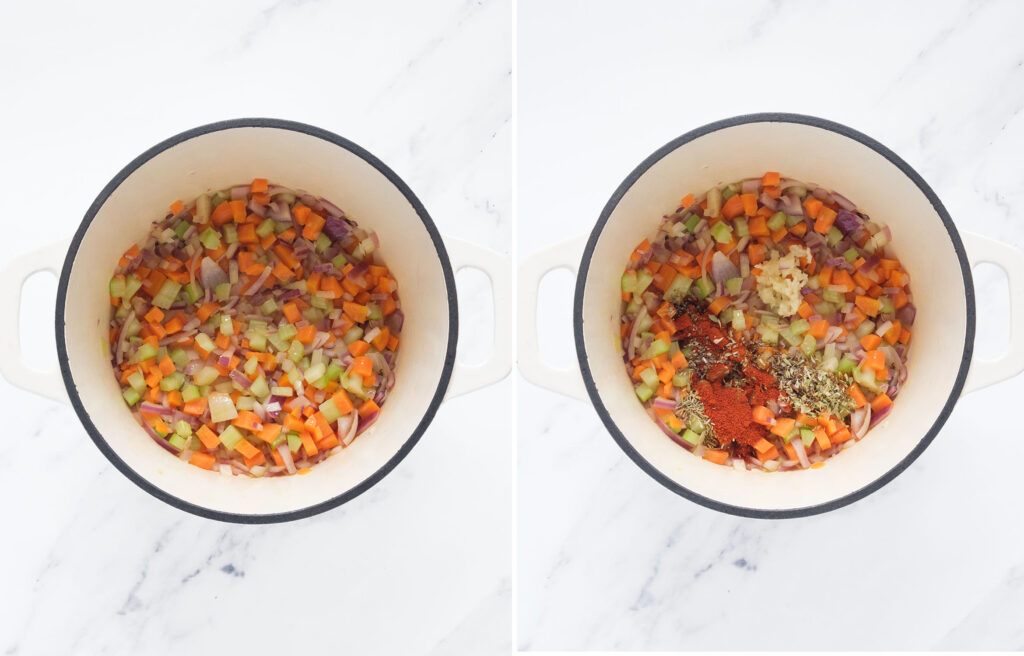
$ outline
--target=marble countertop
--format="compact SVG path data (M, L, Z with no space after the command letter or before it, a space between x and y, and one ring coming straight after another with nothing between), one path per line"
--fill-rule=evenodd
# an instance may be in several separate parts
M877 493L838 511L806 519L777 521L743 519L707 510L670 493L634 465L610 438L590 405L554 396L519 379L518 528L518 647L525 650L582 649L893 649L1024 648L1024 525L1019 520L1024 484L1017 461L1022 437L1009 420L1024 393L1024 377L963 397L936 440L911 468ZM612 191L636 164L671 138L712 120L757 111L789 111L827 117L865 132L891 147L919 171L939 195L959 226L1024 248L1024 188L1019 156L1024 144L1024 46L1018 36L1024 5L1014 2L662 2L622 4L521 1L518 16L518 255L590 230ZM562 366L572 362L570 275L563 271L545 281L541 302L542 352ZM1009 336L1005 277L988 267L975 270L979 312L976 354L995 356Z
M272 653L467 653L506 653L512 644L514 465L513 427L492 418L512 413L513 377L497 385L445 404L416 448L384 481L348 504L308 520L274 526L234 526L189 516L152 498L116 471L91 443L71 408L17 390L0 379L6 430L0 442L0 492L8 516L0 545L0 652L7 654ZM271 116L307 122L344 135L380 157L411 185L443 233L512 254L513 212L514 5L510 2L363 3L271 0L156 4L119 0L104 3L4 3L0 8L3 102L0 108L0 169L8 200L0 262L54 239L69 238L98 191L126 163L159 140L194 126L225 118ZM30 363L54 366L54 278L45 274L27 284L22 323ZM459 276L462 326L489 326L483 275ZM482 360L490 345L484 330L463 331L459 355Z

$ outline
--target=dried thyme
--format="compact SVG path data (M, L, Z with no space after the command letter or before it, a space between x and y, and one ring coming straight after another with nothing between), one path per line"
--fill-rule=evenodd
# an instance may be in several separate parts
M812 367L802 355L779 353L772 357L770 363L772 372L776 378L784 400L788 400L799 412L814 416L826 413L844 418L852 410L853 402L842 379L836 373Z

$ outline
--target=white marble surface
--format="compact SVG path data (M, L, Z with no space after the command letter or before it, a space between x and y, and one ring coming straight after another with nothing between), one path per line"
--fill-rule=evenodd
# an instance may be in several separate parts
M88 438L71 409L19 391L0 380L6 434L0 440L0 494L6 514L0 547L0 652L5 654L384 653L506 653L512 644L514 440L510 423L492 420L511 412L512 377L496 386L446 403L417 447L382 483L343 507L308 520L277 526L241 527L200 519L166 506L134 486L107 462ZM228 117L269 116L305 121L342 134L375 153L400 174L423 201L442 232L512 254L513 194L514 6L508 0L376 3L287 0L151 3L1 3L0 171L7 197L0 264L36 245L71 235L98 191L128 161L158 141L187 128ZM55 282L32 280L24 324L33 363L54 363L53 308ZM482 276L459 284L463 297L464 351L480 360L488 348Z
M907 472L867 499L827 515L785 522L742 519L706 510L665 490L634 465L611 439L589 404L559 398L519 379L518 644L521 649L726 649L1023 648L1024 639L1024 530L1019 510L1024 494L1018 454L1022 446L1016 415L1024 383L1021 377L963 398L935 442ZM788 111L824 116L864 131L894 149L930 182L960 227L1024 247L1024 188L1020 154L1024 145L1024 4L1016 2L694 2L596 3L521 1L518 38L518 254L589 230L613 190L635 165L670 138L715 119L757 111ZM992 356L1008 336L1005 283L990 268L976 275L980 314L977 351ZM545 290L541 311L549 358L567 365L571 360L568 275L559 275Z

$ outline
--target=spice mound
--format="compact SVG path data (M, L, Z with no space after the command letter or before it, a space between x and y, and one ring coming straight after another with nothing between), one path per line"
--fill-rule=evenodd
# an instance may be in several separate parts
M663 432L687 450L711 462L744 470L783 471L824 466L827 459L852 446L888 415L906 379L912 327L916 313L908 274L893 251L890 228L870 217L839 193L772 173L715 187L698 196L686 195L672 213L665 216L656 235L635 247L622 277L621 339L626 372L633 382L636 395Z

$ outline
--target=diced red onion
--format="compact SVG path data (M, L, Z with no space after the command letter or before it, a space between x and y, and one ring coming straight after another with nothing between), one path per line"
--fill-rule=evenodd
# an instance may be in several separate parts
M172 408L147 402L143 402L139 407L139 411L144 413L161 415L162 416L171 416L175 413Z
M245 200L250 190L251 187L243 185L234 187L230 190L231 200Z
M894 406L890 405L884 408L876 413L874 413L870 420L869 425L869 430L872 429L888 415L891 411Z
M267 279L270 275L272 271L272 267L269 264L265 266L264 270L254 283L249 288L243 292L243 296L247 296L251 295L262 288Z
M251 381L241 371L234 369L229 372L230 378L244 389L249 390L251 387Z
M745 180L741 183L741 192L745 194L752 194L757 192L760 186L761 180L760 178L753 178Z
M290 451L288 447L287 440L278 445L277 450L283 461L286 469L289 474L293 474L297 471Z

